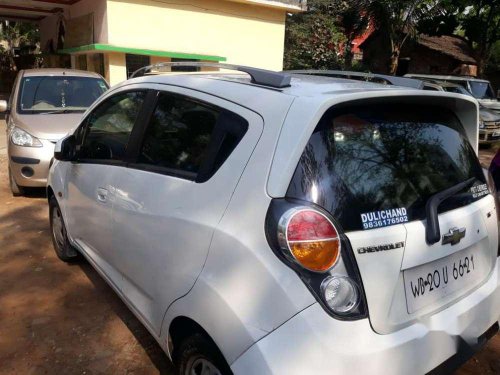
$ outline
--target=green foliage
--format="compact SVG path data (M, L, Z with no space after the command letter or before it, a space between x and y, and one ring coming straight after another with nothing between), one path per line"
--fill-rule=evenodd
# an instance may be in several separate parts
M424 33L432 35L450 35L454 34L464 37L472 49L478 62L478 67L481 75L487 65L496 64L493 55L495 51L495 45L500 37L500 0L442 0L442 14L427 20L419 25L419 30Z
M403 45L408 38L416 35L418 22L440 13L440 0L308 0L309 12L288 16L285 43L285 65L286 69L299 68L343 68L352 69L352 53L351 48L353 40L364 33L370 23L388 38L391 49L391 63L390 72L395 73L400 52Z
M442 14L441 4L442 0L359 0L364 12L375 24L376 29L380 31L388 40L391 48L390 55L391 56L389 73L395 74L397 70L400 53L403 46L408 39L416 37L418 33L418 25L425 21L426 19L435 17Z
M0 59L2 62L2 67L8 70L16 70L16 67L14 57L14 48L39 44L39 31L36 24L19 22L5 21L0 21L0 40L6 42L6 48L4 47L0 52Z
M345 38L339 30L334 18L329 14L324 14L325 7L317 7L305 13L288 16L287 23L285 41L285 56L284 63L285 69L307 69L311 68L322 69L338 69L341 64L339 60L339 53L341 44L345 41Z

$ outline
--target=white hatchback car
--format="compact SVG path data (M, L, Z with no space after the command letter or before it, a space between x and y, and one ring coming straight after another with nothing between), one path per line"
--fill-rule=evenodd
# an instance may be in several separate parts
M497 218L493 188L477 159L478 107L474 99L458 94L433 92L339 79L294 75L230 66L249 74L150 75L132 79L112 88L87 111L75 133L56 144L56 161L49 172L48 193L53 240L57 256L68 262L82 253L141 320L183 374L308 374L341 373L417 374L449 370L461 364L499 330L500 288Z

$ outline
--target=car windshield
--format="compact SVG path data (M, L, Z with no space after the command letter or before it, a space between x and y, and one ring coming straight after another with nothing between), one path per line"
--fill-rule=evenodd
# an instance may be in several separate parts
M395 103L391 105L362 105L339 110L332 109L325 114L309 140L288 189L287 197L314 202L328 210L345 230L355 230L364 229L363 214L388 210L405 213L409 221L425 219L425 204L432 195L456 185L472 177L476 178L475 185L444 201L439 207L440 213L466 205L478 199L488 192L479 162L460 122L452 113L443 108L427 106L412 106Z
M495 99L495 97L493 91L489 82L473 81L469 81L470 89L471 87L472 95L477 99Z
M64 76L31 76L23 78L21 82L18 104L18 108L19 112L25 114L46 113L83 112L101 95L108 89L108 85L103 79L90 77Z

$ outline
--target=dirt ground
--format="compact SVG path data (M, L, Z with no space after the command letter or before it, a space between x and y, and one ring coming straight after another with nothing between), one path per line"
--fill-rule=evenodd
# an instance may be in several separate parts
M167 358L152 337L96 272L87 263L67 265L57 259L53 251L49 233L47 204L42 192L36 192L28 197L13 198L8 187L7 165L4 145L0 145L0 374L172 374L173 370ZM457 374L500 374L500 334L494 339L463 367ZM494 150L482 150L482 162L487 164ZM0 134L5 131L0 121Z
M13 198L9 189L5 150L0 143L0 374L174 374L172 367L166 356L153 338L91 266L87 263L68 265L57 259L52 248L48 223L48 207L43 192L33 192L29 197ZM3 136L4 128L0 121L0 131Z

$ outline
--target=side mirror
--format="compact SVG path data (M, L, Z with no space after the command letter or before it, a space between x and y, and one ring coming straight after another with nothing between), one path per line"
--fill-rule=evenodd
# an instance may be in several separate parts
M69 135L59 140L56 144L54 152L54 159L62 161L72 161L76 159L76 139L74 135Z
M8 104L6 100L0 100L0 113L3 113L8 112Z

